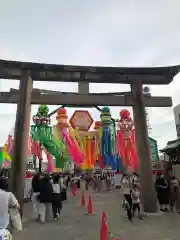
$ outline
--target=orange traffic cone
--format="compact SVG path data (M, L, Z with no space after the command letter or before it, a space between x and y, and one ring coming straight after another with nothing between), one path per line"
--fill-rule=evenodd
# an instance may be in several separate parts
M107 217L105 212L102 212L101 224L100 235L100 240L108 240L109 235L108 232L107 221Z
M95 215L95 213L93 213L92 200L91 195L89 196L88 205L88 212L84 214L89 215Z
M86 203L85 201L85 197L84 192L82 192L81 201L81 207L84 207Z

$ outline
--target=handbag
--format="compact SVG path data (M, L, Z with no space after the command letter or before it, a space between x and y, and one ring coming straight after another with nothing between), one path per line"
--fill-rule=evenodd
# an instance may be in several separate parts
M18 210L19 209L14 208L10 208L9 211L10 219L12 223L13 228L18 231L22 231L22 223L20 214Z
M10 232L6 229L0 229L0 239L5 240L12 240L12 237Z

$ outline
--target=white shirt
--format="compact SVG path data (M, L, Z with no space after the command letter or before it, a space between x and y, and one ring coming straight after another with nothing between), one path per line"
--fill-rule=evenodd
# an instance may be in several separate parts
M128 179L124 178L122 182L122 187L124 195L125 194L130 194L131 188L130 187L130 183Z
M140 192L138 190L132 189L132 195L131 193L132 199L132 203L135 204L140 203Z
M8 209L9 211L9 206L15 206L19 207L18 201L17 200L13 194L14 193L4 191L0 189L0 229L6 229L8 227L9 223L9 216Z
M61 189L65 189L66 187L64 183L64 179L62 178L60 178L60 185Z
M60 193L60 185L58 184L52 184L53 192L56 193Z

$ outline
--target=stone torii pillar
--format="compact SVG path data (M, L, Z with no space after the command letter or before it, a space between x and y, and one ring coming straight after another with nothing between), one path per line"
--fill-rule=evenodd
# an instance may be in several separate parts
M11 178L11 185L10 183L11 190L15 195L20 204L21 208L21 214L22 212L22 208L24 200L24 176L25 164L27 160L28 154L28 140L30 123L31 101L31 96L33 85L33 81L31 77L30 76L28 71L24 71L23 70L22 75L20 82L19 89L20 95L19 100L17 106L16 120L15 125L14 142L12 162L10 178Z
M144 101L144 97L143 92L142 83L141 81L131 84L131 87L133 99L133 110L134 118L135 130L136 144L138 156L139 163L141 192L141 197L144 210L144 212L154 213L157 212L157 198L155 188L152 177L152 168L148 138L147 126L146 119Z

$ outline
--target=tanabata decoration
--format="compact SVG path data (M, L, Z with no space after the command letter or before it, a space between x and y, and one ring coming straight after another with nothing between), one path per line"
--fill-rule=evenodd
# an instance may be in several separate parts
M101 112L100 118L101 118L102 125L101 130L102 128L101 143L101 155L103 159L104 165L108 167L111 166L113 170L116 170L117 168L117 163L116 144L116 139L114 127L114 124L111 117L111 113L109 107L104 107Z
M95 147L96 137L96 132L94 131L90 131L91 126L93 123L93 119L89 111L83 110L76 110L72 116L70 120L70 123L73 129L73 134L77 140L78 143L80 148L83 153L83 161L81 165L81 168L86 170L94 168L94 165L96 161L96 151Z
M1 151L0 152L0 166L7 166L5 167L9 166L11 159L11 157L8 151L8 145L6 144L5 143Z
M100 121L96 121L94 125L94 131L96 132L95 139L96 139L95 144L95 151L96 157L95 157L102 169L103 167L104 169L104 164L103 159L101 155L101 151L100 150L101 146L100 141L101 137L100 139L100 133L102 125L102 122Z
M67 113L65 108L60 108L58 109L56 117L57 123L55 127L57 131L57 133L59 137L66 145L66 152L65 150L66 156L66 160L69 161L72 159L76 165L81 165L83 160L83 155L81 151L78 143L77 140L74 135L72 128L71 130L67 121L68 118ZM69 160L68 158L69 155Z
M3 153L4 152L0 151L0 167L2 165L3 161Z
M8 136L7 145L7 149L8 153L11 153L12 152L13 144L13 140L14 142L13 137L10 133Z
M55 157L56 162L61 162L58 164L62 166L64 165L63 152L65 148L64 143L59 139L55 139L52 133L52 127L48 125L50 125L50 117L48 117L48 115L49 109L47 105L40 105L37 114L33 117L34 125L31 125L31 135L33 140L37 147L36 148L36 153L39 158L41 158L40 160L42 160L42 154L41 148L47 149L44 151L46 151L47 157L49 161L52 161L52 157L49 155L50 154ZM49 162L49 168L52 164L53 163L50 164ZM48 151L50 153L48 154L47 154ZM51 170L53 169L49 169L49 171Z
M134 171L138 166L138 162L137 157L135 142L135 131L133 122L131 118L130 113L128 110L124 109L120 111L120 120L118 120L117 142L117 150L118 152L121 157L124 167L130 171Z
M83 144L84 162L83 160L82 166L81 164L82 169L93 169L94 167L94 165L97 159L96 158L96 133L93 131L83 132L81 131L80 130L79 135Z
M2 148L2 151L0 153L0 167L1 165L4 166L8 166L11 160L11 154L13 146L13 139L12 135L9 134L8 137L8 139L6 143Z
M8 145L6 144L4 144L2 151L4 160L11 161L11 157L8 151Z

